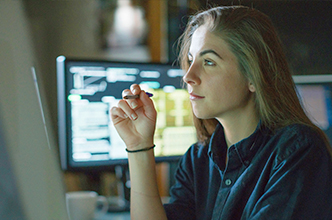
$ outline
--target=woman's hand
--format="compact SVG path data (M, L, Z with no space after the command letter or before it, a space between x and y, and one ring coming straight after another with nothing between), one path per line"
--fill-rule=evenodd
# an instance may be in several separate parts
M129 151L130 150L136 150L149 147L153 145L153 138L155 129L156 119L157 114L154 106L152 101L144 91L137 84L133 84L130 88L123 91L122 96L131 95L138 95L139 93L139 98L135 99L124 99L120 100L117 107L113 107L110 112L113 123L116 129L120 136L124 141Z

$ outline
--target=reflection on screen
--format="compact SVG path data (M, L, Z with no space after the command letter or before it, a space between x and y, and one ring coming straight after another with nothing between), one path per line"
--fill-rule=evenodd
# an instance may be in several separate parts
M109 110L112 106L116 105L121 98L122 90L129 88L131 84L137 83L146 91L153 93L152 99L158 112L155 136L155 155L162 157L183 155L190 145L196 141L196 137L194 128L192 124L192 116L189 99L187 91L181 88L181 78L183 74L182 70L165 65L157 65L153 66L145 64L135 65L133 64L113 66L108 66L104 64L89 63L85 64L77 62L67 63L67 96L70 129L68 137L71 138L72 152L72 160L75 162L82 162L103 161L128 158L124 143L117 133L109 116Z

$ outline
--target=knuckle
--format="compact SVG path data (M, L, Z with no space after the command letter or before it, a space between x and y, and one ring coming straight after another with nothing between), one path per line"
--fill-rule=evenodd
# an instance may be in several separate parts
M137 84L132 84L130 87L131 92L132 91L136 91L134 90L139 91L140 90L140 86Z
M128 89L124 89L122 92L122 96L123 98L126 94L127 95L131 94L131 91Z

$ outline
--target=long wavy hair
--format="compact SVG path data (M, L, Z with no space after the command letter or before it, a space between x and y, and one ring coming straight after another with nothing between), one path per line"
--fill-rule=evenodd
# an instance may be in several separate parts
M221 38L227 43L238 60L240 72L255 86L256 90L255 95L256 109L260 118L262 125L274 131L279 128L296 123L305 124L310 126L317 130L328 143L327 139L323 131L313 124L304 111L300 102L283 49L283 47L270 18L263 13L255 9L243 6L228 6L224 7L215 7L199 13L191 17L182 36L179 38L180 46L180 50L179 61L182 68L186 71L188 70L188 54L193 34L197 28L203 25L207 26L210 32ZM194 124L196 128L198 140L201 142L208 141L214 130L217 123L217 119L199 119L194 116Z

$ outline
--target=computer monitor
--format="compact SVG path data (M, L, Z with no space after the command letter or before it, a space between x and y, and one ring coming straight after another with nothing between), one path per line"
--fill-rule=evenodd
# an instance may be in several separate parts
M185 153L189 146L196 141L195 130L192 123L192 115L187 91L182 86L183 71L176 66L167 64L155 63L141 63L75 59L59 56L57 60L58 98L58 117L60 154L62 169L71 171L108 170L117 165L127 165L127 154L124 143L115 129L109 115L110 108L118 103L122 96L122 90L130 88L130 84L137 83L146 91L154 94L152 98L158 111L156 130L154 140L156 145L155 152L157 162L176 160Z
M327 136L332 144L332 74L323 74L321 75L297 75L293 76L293 78L297 88L298 94L302 102L304 109L306 110L307 114L312 121L325 132Z

